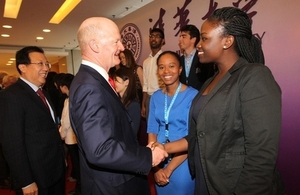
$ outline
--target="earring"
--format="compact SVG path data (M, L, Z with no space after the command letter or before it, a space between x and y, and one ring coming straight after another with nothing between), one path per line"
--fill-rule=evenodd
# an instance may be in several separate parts
M227 48L224 44L223 48L226 49Z

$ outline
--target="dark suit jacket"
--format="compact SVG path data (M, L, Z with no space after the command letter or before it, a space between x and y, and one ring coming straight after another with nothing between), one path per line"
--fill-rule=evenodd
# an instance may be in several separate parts
M204 89L208 86L212 79L210 79L205 83L200 92L193 101L192 105L190 118L193 112L198 112L197 121L190 119L189 145L189 156L192 173L195 174L193 157L194 153L193 148L197 137L201 161L208 189L210 194L232 195L233 194L254 195L262 194L267 195L282 194L282 184L276 168L276 164L281 125L281 91L270 71L266 66L258 64L249 64L245 59L240 58L205 98L200 106L196 108L194 107Z
M151 168L152 158L151 149L139 146L134 132L131 126L131 120L125 108L119 98L104 78L97 71L90 67L82 64L70 87L70 118L74 131L78 138L78 143L80 151L80 160L82 184L82 193L85 194L105 195L110 194L125 194L124 191L129 188L136 189L142 188L142 186L127 186L128 181L133 179L138 175L147 175ZM143 194L141 193L131 193L134 194Z
M180 75L180 82L187 85L191 86L199 91L205 81L209 78L213 76L215 72L214 69L214 64L210 63L208 64L204 64L200 63L199 59L196 52L193 58L192 64L191 65L190 72L188 78L186 77L185 62L185 57L183 54L181 57L181 63L183 67L182 71Z
M20 79L17 82L6 89L0 92L0 137L2 144L4 154L10 168L11 174L15 180L15 185L16 189L27 186L33 182L37 183L39 189L47 188L53 185L64 175L64 155L60 137L58 130L57 125L53 120L49 111L40 98L29 85ZM45 93L46 96L49 102L49 96Z

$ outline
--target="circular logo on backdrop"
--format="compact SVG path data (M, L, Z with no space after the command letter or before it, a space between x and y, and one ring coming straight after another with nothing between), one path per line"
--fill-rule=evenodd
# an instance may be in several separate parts
M121 30L121 35L122 43L126 49L129 49L133 54L136 61L138 61L140 57L142 48L141 34L138 28L135 24L131 23L127 23Z

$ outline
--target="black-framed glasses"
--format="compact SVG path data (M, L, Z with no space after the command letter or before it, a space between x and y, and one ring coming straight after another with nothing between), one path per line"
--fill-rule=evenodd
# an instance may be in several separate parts
M39 66L40 67L46 66L47 68L51 69L51 64L47 62L43 63L45 62L38 62L36 63L28 63L31 64L35 64Z

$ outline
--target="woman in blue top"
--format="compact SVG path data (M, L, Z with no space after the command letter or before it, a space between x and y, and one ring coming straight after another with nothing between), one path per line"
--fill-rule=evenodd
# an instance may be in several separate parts
M179 76L182 70L182 67L180 63L180 58L177 53L170 51L165 51L157 58L158 75L162 80L166 87L155 92L152 96L150 102L150 109L148 121L148 142L155 142L166 143L180 139L188 134L188 115L191 103L198 91L179 82ZM189 171L187 159L187 152L177 153L173 154L158 166L153 168L156 185L157 194L160 195L172 194L181 195L185 194L189 195L193 193L194 189L194 182Z

